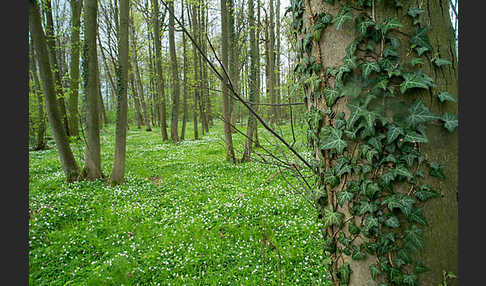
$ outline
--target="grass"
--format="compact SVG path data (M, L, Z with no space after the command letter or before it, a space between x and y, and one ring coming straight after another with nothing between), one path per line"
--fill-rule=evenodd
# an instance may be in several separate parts
M101 181L66 184L55 147L45 151L29 152L29 207L31 215L29 222L29 285L262 285L262 275L268 285L290 285L327 285L326 259L323 255L320 228L315 210L306 203L302 197L292 194L280 176L273 176L278 170L274 167L256 162L233 165L224 160L222 123L218 123L200 140L192 140L192 126L188 125L187 135L189 139L181 143L162 142L159 128L149 132L132 128L128 131L127 144L126 183L113 187ZM105 175L110 174L114 151L114 126L107 126L102 132L102 168ZM71 144L79 163L84 156L84 145L81 141ZM242 150L244 138L236 134L234 138L237 149ZM270 243L264 249L262 241L264 233ZM284 128L284 136L289 137L289 128ZM262 143L265 132L260 129Z

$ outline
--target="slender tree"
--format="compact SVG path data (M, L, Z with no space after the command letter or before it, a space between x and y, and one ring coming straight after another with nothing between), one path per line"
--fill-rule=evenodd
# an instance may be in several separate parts
M182 33L183 55L183 119L180 139L183 140L185 139L185 135L187 119L188 115L187 96L188 96L187 87L187 79L188 63L187 58L186 41L186 37L185 33ZM184 1L182 0L181 3L181 19L183 27L185 28L185 23L184 16L186 8L184 5Z
M71 42L70 71L70 87L71 85L69 100L69 118L70 136L79 136L79 129L78 125L79 121L78 102L79 94L79 80L80 76L79 71L80 43L80 23L82 0L70 0L71 8L71 19L72 23L71 28Z
M171 137L172 141L176 142L179 140L178 135L179 102L180 96L179 75L175 43L175 31L174 8L174 2L170 1L168 4L172 12L169 16L169 46L171 63L172 77L172 103L171 126Z
M33 89L33 93L35 94L37 102L38 117L38 121L36 125L37 134L36 137L36 144L34 150L43 150L47 148L46 139L46 128L44 110L43 95L41 91L41 86L38 75L36 61L34 55L34 47L31 39L30 44L29 62L30 66L30 78L32 82Z
M98 6L96 0L85 0L84 4L85 14L84 12L85 34L84 47L83 51L84 57L83 61L84 71L84 85L86 109L86 142L85 165L83 172L87 179L92 180L102 177L101 162L100 130L99 125L99 100L97 72L98 67L97 56L96 34L97 28L97 12Z
M112 185L121 184L124 180L125 172L126 150L127 115L127 99L128 77L128 57L129 33L128 29L129 23L129 7L128 0L119 0L119 6L120 15L119 24L119 50L118 54L119 58L118 67L118 84L117 107L117 112L115 146L114 162L111 177L111 181Z
M58 103L56 96L55 84L50 63L48 47L46 41L46 37L42 28L40 12L39 6L37 0L29 1L29 29L32 39L36 56L38 60L40 73L48 117L48 119L57 149L62 167L68 182L74 182L78 177L79 173L79 169L69 144L68 138L62 122L61 116L57 105Z

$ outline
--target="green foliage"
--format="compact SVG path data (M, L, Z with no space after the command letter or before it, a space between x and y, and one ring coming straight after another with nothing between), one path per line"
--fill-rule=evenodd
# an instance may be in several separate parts
M344 6L344 7L341 8L336 16L332 19L332 23L335 24L335 29L338 30L339 30L346 21L351 21L353 20L353 16L351 12L350 13L350 8Z
M444 127L450 132L453 132L456 127L457 129L458 125L458 120L456 115L448 114L450 113L445 112L441 118L440 118L443 122L444 123Z
M324 150L335 149L340 155L347 146L347 142L342 138L342 131L333 127L329 126L327 126L322 129L321 136L321 144L320 146L321 150Z
M441 103L442 102L447 101L456 102L456 101L453 95L449 93L444 91L445 92L441 92L438 96L438 97Z

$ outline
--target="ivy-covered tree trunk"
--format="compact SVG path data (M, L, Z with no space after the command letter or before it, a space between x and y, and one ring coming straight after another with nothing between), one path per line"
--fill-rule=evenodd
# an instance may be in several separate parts
M442 282L442 271L458 272L457 147L457 62L454 37L449 14L449 0L402 1L346 1L293 0L289 9L292 13L292 27L297 33L298 62L295 69L306 92L309 138L314 150L316 162L315 171L319 179L319 186L315 191L316 206L320 210L323 227L325 252L331 259L330 269L333 282L337 285L411 285L437 285Z
M39 5L37 1L29 1L29 29L34 47L37 56L44 95L49 123L59 155L60 161L68 182L74 182L78 177L79 173L79 169L69 144L68 138L63 125L57 104L58 102L56 97L55 82L50 65L48 49L44 32L42 28Z

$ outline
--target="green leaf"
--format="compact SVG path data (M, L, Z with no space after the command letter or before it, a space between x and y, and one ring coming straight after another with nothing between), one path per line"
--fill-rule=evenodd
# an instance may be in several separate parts
M381 270L379 268L376 264L373 264L369 266L370 273L373 280L376 281L376 277L381 274Z
M359 234L360 233L360 229L359 227L355 225L354 221L351 221L348 225L348 229L350 233L350 234L355 235Z
M332 23L336 25L336 30L339 30L344 23L346 21L353 20L353 16L348 7L342 7L338 13L338 15L336 15L332 21Z
M411 37L410 42L411 44L417 46L415 47L425 48L430 51L432 48L429 38L427 34L427 31L429 27L428 25L421 28L419 26L416 30L415 34Z
M416 277L416 275L412 273L413 274L405 274L403 277L403 283L405 283L407 285L414 286L418 285L417 275Z
M413 67L414 66L421 64L425 64L424 63L421 58L418 58L416 57L412 59L410 63Z
M377 218L371 215L369 215L366 217L366 221L363 229L367 232L373 228L379 226L379 223Z
M407 14L413 18L414 18L421 14L425 12L425 10L414 6L412 6L408 9L408 13Z
M382 33L385 34L390 30L394 29L398 29L402 27L403 25L395 18L388 18L390 19L386 19L380 26Z
M396 228L400 226L400 224L398 218L396 216L392 216L390 217L386 220L385 221L385 225L392 228Z
M424 47L416 47L415 49L418 55L420 56L424 53L430 50L428 49L430 48Z
M368 213L373 214L378 208L376 205L376 204L365 201L362 201L360 205L358 210L358 214L361 215L362 215L368 212Z
M391 124L389 125L388 125L386 137L387 139L387 144L389 144L393 142L399 135L403 135L404 133L403 129L401 127Z
M407 119L410 124L414 125L427 122L432 120L436 120L439 119L439 116L429 111L429 109L425 106L421 100L417 99L413 103L408 110L410 114L409 115Z
M394 180L395 180L396 176L395 172L388 172L384 173L381 177L381 180L387 185Z
M429 268L419 262L416 263L415 272L418 274L431 270Z
M348 103L347 105L350 110L350 116L348 119L348 128L352 128L357 121L360 117L364 109L365 111L364 107L358 104L352 103Z
M441 118L444 124L444 126L449 132L453 132L455 128L459 127L458 126L458 120L456 115L448 114L450 113L445 112Z
M402 74L402 76L404 80L400 85L400 91L403 95L408 89L414 88L418 88L427 89L432 86L434 86L433 81L430 81L428 75L427 77L421 72L423 71L419 69L418 71L414 72L406 73Z
M342 207L346 201L352 201L352 200L354 197L354 193L352 193L346 190L343 190L339 192L337 196L338 198L338 204Z
M436 57L432 59L432 62L438 67L442 66L443 65L448 65L452 64L449 60Z
M441 92L438 96L438 97L441 103L442 102L447 101L456 102L456 100L453 95L449 93L444 91L445 92Z
M397 50L389 45L385 45L387 46L383 49L383 56L386 57L398 57L400 56Z
M366 61L368 62L363 62L363 63L359 65L362 71L362 75L364 79L368 78L368 77L372 71L380 72L380 67L377 62L373 61Z
M405 246L410 249L414 251L423 250L425 244L424 239L422 235L422 230L414 224L409 229L405 230Z
M340 277L341 281L341 283L343 286L348 284L349 282L350 276L352 271L350 267L349 263L345 262L338 270L338 273Z
M399 165L395 167L394 171L396 175L400 175L409 178L409 179L413 177L412 175L407 168L401 165Z
M400 194L395 194L388 197L381 202L382 205L386 204L389 210L392 211L397 208L401 210L404 215L410 215L413 205L416 201L414 199L404 194L398 193Z
M347 142L342 139L342 131L334 128L330 126L327 126L323 128L321 135L321 149L324 150L332 149L336 149L340 155L347 146Z
M427 137L424 135L420 133L413 131L408 131L404 137L403 140L404 142L419 143L427 143L428 141Z
M353 260L362 260L366 257L366 253L363 251L362 251L360 247L356 245L353 245L353 250L352 255L351 255Z
M368 28L374 26L375 24L376 23L372 20L366 17L364 17L357 23L356 27L359 33L364 36L366 35L367 31Z
M324 96L326 100L326 105L329 107L331 107L336 101L339 97L341 97L340 93L335 89L329 88L324 88Z
M410 222L416 222L421 224L425 226L428 226L427 221L424 215L423 214L422 209L419 207L415 207L417 208L412 208L410 214L406 216L407 220Z
M339 228L342 224L344 214L340 213L341 212L334 211L331 205L329 205L324 208L323 213L324 227L328 227L334 225L338 226Z
M427 200L431 198L438 197L439 195L436 191L432 190L430 186L428 185L423 185L420 189L414 192L415 197L422 201L422 202Z
M443 172L443 170L444 166L438 163L434 162L433 162L429 164L430 169L429 171L429 175L445 180L445 176Z

